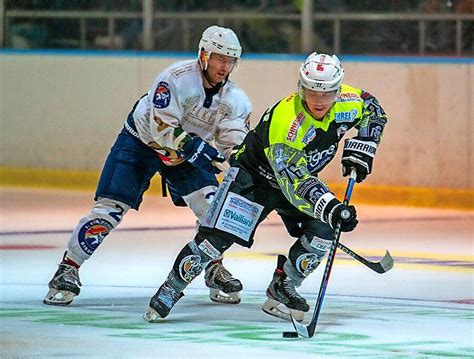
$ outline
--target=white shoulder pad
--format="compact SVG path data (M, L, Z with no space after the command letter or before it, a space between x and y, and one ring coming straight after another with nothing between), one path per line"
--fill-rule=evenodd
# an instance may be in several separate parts
M236 84L229 80L225 87L226 87L224 95L222 100L230 105L233 109L233 113L238 114L247 114L247 117L252 111L252 104L250 100L244 91Z
M196 65L197 65L197 60L188 60L186 61L181 61L174 64L169 67L163 73L167 72L176 79L178 79L186 75L187 74L197 72L198 68Z

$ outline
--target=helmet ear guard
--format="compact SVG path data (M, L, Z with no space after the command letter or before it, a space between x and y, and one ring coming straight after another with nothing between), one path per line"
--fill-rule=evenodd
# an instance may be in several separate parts
M213 25L204 30L199 44L198 53L198 60L202 70L206 70L208 66L208 61L212 53L215 53L236 58L236 63L233 68L236 69L242 50L240 43L236 34L231 29Z
M335 55L319 54L315 52L309 55L300 68L298 84L297 84L299 96L303 99L303 88L314 91L325 92L330 92L335 91L340 92L343 78L344 78L344 71L337 56Z
M207 70L208 64L208 62L210 55L204 48L201 48L199 51L199 55L198 60L202 70L204 71Z

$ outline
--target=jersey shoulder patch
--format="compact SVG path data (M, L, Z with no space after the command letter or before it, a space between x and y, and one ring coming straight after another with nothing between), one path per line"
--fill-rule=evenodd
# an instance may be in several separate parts
M171 99L171 92L170 87L168 83L164 81L160 81L157 85L154 92L153 99L153 103L156 108L165 108L169 106Z
M336 98L336 103L355 102L362 102L361 93L362 91L347 85L342 85L341 91Z

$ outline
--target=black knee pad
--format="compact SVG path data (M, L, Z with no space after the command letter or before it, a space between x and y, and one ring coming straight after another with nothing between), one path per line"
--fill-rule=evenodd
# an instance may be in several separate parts
M232 245L233 241L225 238L225 234L223 235L214 231L203 231L200 229L193 240L184 247L178 255L173 266L173 271L176 277L185 282L189 283L201 273L204 267L206 267L209 262L220 257L224 251Z
M193 250L191 242L186 245L180 252L177 257L173 266L173 271L176 277L185 282L189 283L201 273L203 268L201 263L202 259L198 251Z
M231 236L221 231L206 227L200 227L200 228L194 240L198 246L201 251L207 247L208 247L213 251L214 249L218 251L220 255L228 249L234 242Z
M303 254L308 253L308 252L303 246L300 240L297 240L291 247L289 251L289 255L288 258L290 261L295 267L296 268L295 264L298 257Z
M302 277L306 277L314 271L317 267L321 261L322 256L318 254L313 251L308 251L303 244L299 238L293 245L290 249L288 257L293 267Z

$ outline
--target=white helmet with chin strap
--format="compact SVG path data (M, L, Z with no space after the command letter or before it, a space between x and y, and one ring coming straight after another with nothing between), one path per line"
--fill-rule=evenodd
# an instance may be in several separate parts
M319 54L315 52L309 55L303 64L301 65L298 84L298 91L301 98L303 98L303 88L305 88L313 91L328 92L336 91L336 94L340 92L342 82L344 75L344 71L337 56L335 55Z
M206 70L208 65L208 60L212 53L215 53L240 59L242 49L238 38L232 29L226 28L213 25L204 30L199 44L198 55L198 59L202 70Z

